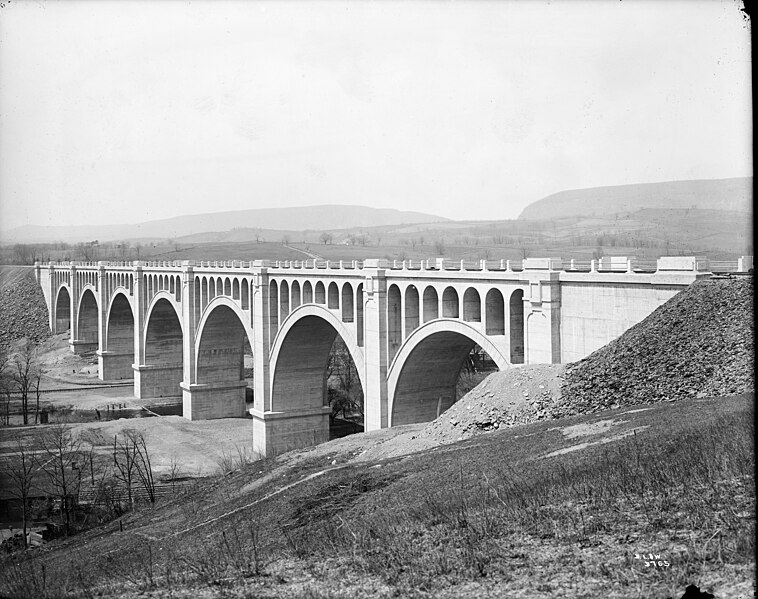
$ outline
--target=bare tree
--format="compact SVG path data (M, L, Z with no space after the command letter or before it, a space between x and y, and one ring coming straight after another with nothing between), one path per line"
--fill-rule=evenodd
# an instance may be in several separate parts
M23 424L28 425L29 399L29 395L39 389L39 385L42 374L41 372L42 368L38 355L37 348L32 342L27 339L22 339L13 355L12 377L14 388L21 396L22 406Z
M65 525L66 534L70 533L74 509L76 505L81 484L82 472L86 470L87 453L82 450L82 442L81 437L73 435L70 429L62 424L55 424L45 428L39 438L41 451L41 469L47 476L53 491L53 496L58 500Z
M346 345L341 339L337 338L334 343L328 360L326 372L329 404L332 408L332 421L341 412L346 418L356 413L363 415L363 392L360 386L359 378L357 370Z
M116 471L115 478L123 483L126 488L130 508L134 510L135 502L134 486L139 482L144 490L150 503L155 503L155 483L149 453L144 436L141 432L131 429L127 429L123 431L123 436L120 440L117 435L114 436L113 453L113 460Z
M127 431L136 449L137 461L137 474L148 499L151 503L155 503L156 497L155 493L156 489L149 453L144 435L137 431Z
M36 479L38 468L33 449L26 446L22 437L18 436L15 441L12 453L8 459L6 468L10 481L9 490L10 494L21 502L22 510L22 522L24 543L26 547L27 539L27 525L29 520L31 491Z
M0 348L0 390L5 398L5 402L3 418L3 424L8 425L10 424L9 418L11 394L14 384L12 376L10 356L9 355L5 348Z
M333 243L332 242L333 237L331 233L327 232L323 232L320 236L319 239L324 245L329 244Z
M115 469L115 478L123 484L126 490L129 508L133 510L135 502L133 489L135 480L137 476L136 471L137 464L136 459L136 451L127 434L129 431L124 431L124 437L119 440L118 435L114 435L113 450L113 462Z

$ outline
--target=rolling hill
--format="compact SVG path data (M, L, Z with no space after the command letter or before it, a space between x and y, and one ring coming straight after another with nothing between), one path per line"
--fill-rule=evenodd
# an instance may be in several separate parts
M752 177L725 179L677 181L602 187L562 191L532 203L523 210L519 219L539 220L585 216L602 216L633 212L643 209L700 209L750 213L752 209Z
M25 226L2 232L0 239L5 243L33 243L57 241L67 242L124 240L129 239L170 239L217 231L222 232L236 229L301 231L436 222L448 220L438 216L416 212L351 205L323 205L319 206L254 209L180 216L172 218L133 224L119 224L99 226Z

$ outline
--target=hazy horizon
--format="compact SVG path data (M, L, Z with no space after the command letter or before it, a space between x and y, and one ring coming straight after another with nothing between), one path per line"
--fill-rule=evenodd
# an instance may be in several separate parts
M422 212L455 220L516 219L526 205L560 191L640 183L752 176L750 28L736 2L462 2L287 2L71 2L7 4L2 10L0 34L0 230L30 224L49 226L133 224L181 216L260 208L344 204Z

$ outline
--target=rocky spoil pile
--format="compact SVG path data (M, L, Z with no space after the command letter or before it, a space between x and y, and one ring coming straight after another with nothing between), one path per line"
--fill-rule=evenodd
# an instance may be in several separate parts
M700 280L675 296L621 336L582 360L568 365L565 372L560 406L552 415L556 417L574 414L595 412L618 406L684 399L690 397L716 397L754 391L754 356L753 276L741 278Z
M48 312L41 289L36 282L33 269L29 268L24 269L9 267L4 267L0 274L0 347L8 347L13 343L25 337L36 343L41 343L51 335L48 326Z
M539 420L600 411L616 407L696 397L716 397L754 391L754 362L753 279L749 278L700 280L675 296L621 336L580 361L566 365L526 365L493 374L415 436L418 442L451 443L481 433Z

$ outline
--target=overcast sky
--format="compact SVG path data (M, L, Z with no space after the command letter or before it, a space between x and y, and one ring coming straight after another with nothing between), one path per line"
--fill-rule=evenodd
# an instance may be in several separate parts
M640 182L752 175L752 123L749 26L735 1L599 1L323 2L83 1L41 2L6 0L0 11L0 214L2 230L30 223L49 225L132 223L178 215L249 208L336 203L418 210L454 219L514 219L527 204L560 190Z

